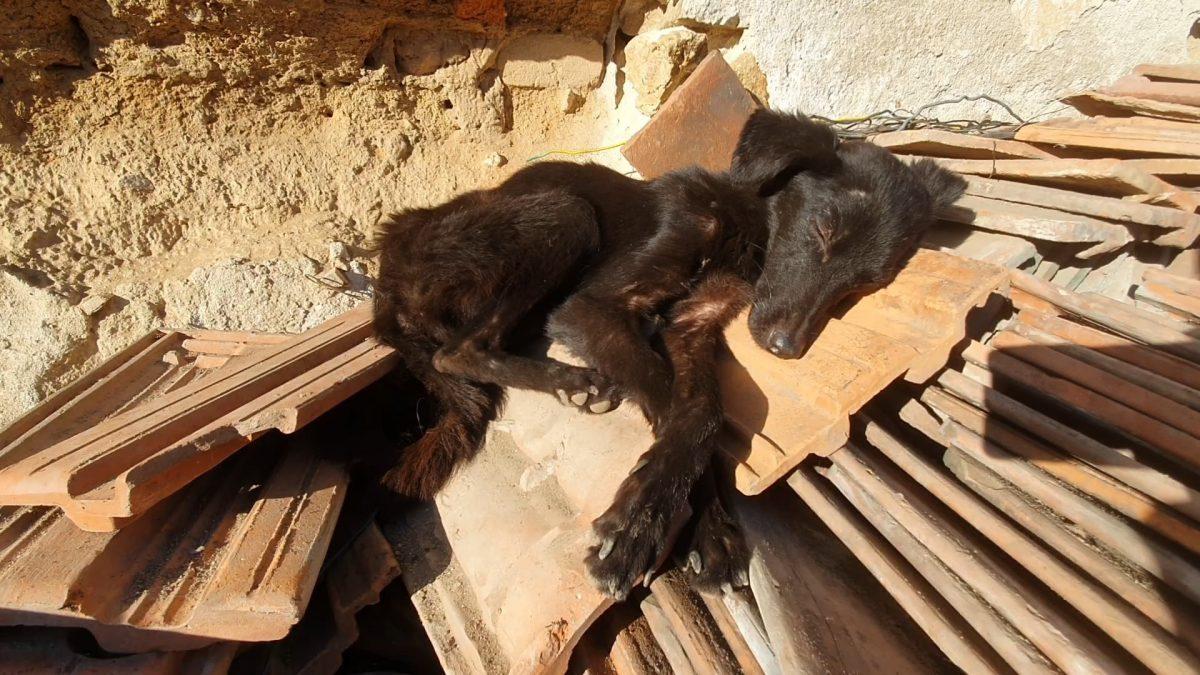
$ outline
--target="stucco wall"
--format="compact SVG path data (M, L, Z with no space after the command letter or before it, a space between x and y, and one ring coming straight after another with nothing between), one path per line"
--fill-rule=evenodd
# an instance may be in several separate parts
M869 113L882 108L900 106L914 108L935 100L985 92L1009 103L1022 115L1032 115L1054 108L1053 99L1069 91L1109 82L1141 62L1180 62L1188 59L1188 34L1200 16L1200 0L724 0L738 8L743 42L755 56L767 76L773 105L837 117ZM1004 111L984 103L975 112L994 110L997 119ZM939 109L941 116L965 110Z

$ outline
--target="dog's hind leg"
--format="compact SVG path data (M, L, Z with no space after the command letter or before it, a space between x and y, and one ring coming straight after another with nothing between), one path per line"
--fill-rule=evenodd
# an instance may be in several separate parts
M621 485L611 507L592 523L599 542L592 548L586 561L590 574L604 592L623 599L639 577L650 574L663 557L674 534L672 528L686 504L693 486L712 460L723 419L715 366L723 329L747 303L750 290L746 282L729 275L714 275L703 280L691 295L675 304L670 323L663 331L664 344L674 372L669 413L656 434L656 440Z
M643 334L639 324L640 318L635 312L620 308L617 301L605 301L594 297L585 290L571 297L549 317L548 332L615 385L621 393L639 406L652 425L657 428L667 413L670 399L671 371Z
M374 306L376 335L380 341L395 348L408 371L419 381L436 404L437 421L421 437L398 453L398 459L379 481L381 485L395 495L428 500L443 486L459 465L473 458L480 448L488 425L497 415L503 400L503 392L499 387L479 383L435 371L431 362L435 347L429 340L403 328L396 319L396 312L391 296L384 294L376 297Z
M599 239L598 225L590 206L570 198L558 209L547 209L537 218L526 217L520 236L529 243L503 286L483 311L477 312L472 321L444 344L433 357L433 365L439 372L464 377L474 381L550 393L589 412L602 413L616 407L620 400L615 387L595 370L566 364L552 359L538 359L519 356L506 351L507 342L514 328L528 317L531 311L580 272L586 255L594 249Z

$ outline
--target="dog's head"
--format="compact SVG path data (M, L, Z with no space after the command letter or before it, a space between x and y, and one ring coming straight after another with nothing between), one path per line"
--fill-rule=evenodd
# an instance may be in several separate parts
M751 333L760 346L785 359L802 357L833 307L847 297L873 290L892 280L933 221L935 208L954 202L966 187L962 179L926 160L908 166L885 149L862 141L839 142L830 127L800 116L759 109L751 116L741 134L731 170L736 180L752 185L769 206L769 239L761 274L756 283L750 318Z

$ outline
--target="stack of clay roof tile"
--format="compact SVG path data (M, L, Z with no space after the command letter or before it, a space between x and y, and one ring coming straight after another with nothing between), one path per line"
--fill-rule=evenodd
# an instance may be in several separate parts
M1180 250L1193 248L1200 233L1200 197L1191 189L1200 184L1200 68L1194 65L1143 65L1111 86L1066 97L1064 101L1088 116L1054 119L1002 130L999 137L971 136L933 129L906 130L875 135L872 141L910 159L929 157L967 177L967 195L940 215L948 224L931 241L960 253L1004 263L1013 260L1039 277L1065 286L1116 295L1123 294L1148 262L1169 262Z
M393 364L394 354L370 338L369 306L363 306L296 336L211 331L153 332L57 393L0 433L0 592L0 626L49 626L86 629L105 652L132 654L112 664L143 672L224 672L240 644L282 640L304 614L315 587L328 596L327 629L312 631L312 672L333 672L341 649L353 639L353 614L399 572L377 529L369 529L321 575L322 567L349 482L345 466L301 428L384 374ZM64 647L62 629L13 629L0 659L65 673L88 667L87 657Z
M933 235L937 247L1023 269L1011 272L1011 307L1000 311L999 320L973 331L947 367L924 386L897 385L866 407L847 445L820 461L807 461L787 478L789 485L957 666L968 672L1200 672L1200 318L1200 284L1196 264L1196 141L1200 134L1200 71L1193 66L1141 66L1111 87L1066 99L1083 113L1108 116L1053 121L1021 127L1012 139L983 140L930 131L903 132L875 138L899 151L936 156L943 165L968 175L968 194L945 218L979 229L963 236ZM1106 273L1123 255L1138 263L1100 287L1079 280ZM985 229L1034 241L1034 256L1016 239L982 234ZM1088 261L1049 265L1066 250ZM1084 242L1071 250L1046 246L1046 241Z
M961 360L901 403L872 408L863 434L820 465L805 465L788 482L856 554L955 663L969 672L1003 670L1003 663L1019 671L1194 672L1200 667L1200 494L1197 490L1200 441L1200 325L1179 333L1143 310L1105 297L1081 295L1014 271L1013 314L994 331L965 346Z

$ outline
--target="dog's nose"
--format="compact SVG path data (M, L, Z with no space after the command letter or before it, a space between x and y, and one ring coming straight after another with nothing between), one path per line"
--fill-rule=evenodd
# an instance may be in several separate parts
M786 331L778 330L773 330L767 340L768 349L771 353L781 358L792 358L796 353L796 346L792 338Z

